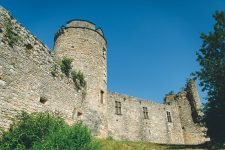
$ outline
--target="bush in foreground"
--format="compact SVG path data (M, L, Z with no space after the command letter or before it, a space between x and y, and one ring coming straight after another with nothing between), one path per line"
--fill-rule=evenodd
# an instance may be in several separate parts
M45 138L45 139L43 142L35 144L33 148L33 149L38 150L81 150L96 150L100 149L99 145L97 142L93 141L89 130L81 123L78 123L71 127L63 128L63 129L56 132L57 133L52 134Z
M99 150L99 144L93 141L92 137L89 130L81 123L76 124L71 127L67 125L63 119L59 116L47 112L41 113L35 113L29 114L22 112L17 118L10 128L10 131L4 132L2 137L0 140L0 150L15 150L13 149L21 150L25 150L29 149L34 150L89 150Z

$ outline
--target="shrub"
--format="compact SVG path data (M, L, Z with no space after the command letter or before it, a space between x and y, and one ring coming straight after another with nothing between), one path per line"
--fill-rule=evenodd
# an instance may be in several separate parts
M100 149L100 144L95 141L92 140L92 137L88 128L81 123L78 123L71 127L64 128L55 133L50 135L41 143L37 143L33 148L35 150L53 150L57 149L62 150L96 150Z
M61 65L60 63L61 71L68 77L69 77L72 67L72 59L64 57L62 60Z
M57 64L53 64L51 67L51 73L53 77L56 77L58 73L58 65Z
M74 70L71 71L72 67L72 59L64 57L61 62L60 64L61 70L69 79L71 73L71 75L72 79L77 89L77 90L81 90L81 89L86 87L86 83L85 78L82 72L80 71L77 72ZM57 66L52 66L51 74L54 76L56 76ZM86 95L85 93L81 95Z
M171 91L167 93L166 96L172 95L176 94L172 91Z
M71 73L72 79L77 89L80 90L83 86L83 88L86 87L86 83L83 73L80 71L76 72L74 69Z
M78 79L81 86L84 87L86 86L86 81L85 81L83 73L80 71L78 71L77 75L77 79Z
M64 121L61 117L55 115L51 115L51 114L47 112L41 113L34 113L30 114L30 115L24 112L21 113L21 114L17 116L17 118L11 126L8 132L4 132L0 141L0 146L1 150L22 149L28 149L32 147L35 142L39 142L43 140L47 135L51 134L60 129L65 127L66 125Z
M65 122L60 116L46 112L40 113L36 113L28 114L24 112L18 116L16 121L13 123L8 132L4 132L0 141L0 150L28 150L26 149L34 150L96 150L100 149L99 143L94 141L88 128L81 123L76 124L71 127L65 123Z
M108 140L113 140L113 137L111 136L109 136L105 139Z
M18 34L15 32L19 32L18 31L14 32L16 31L13 31L17 29L13 29L13 27L11 23L7 18L5 15L4 22L4 27L6 31L5 36L5 37L8 41L9 45L13 46L14 44L18 42L20 38Z

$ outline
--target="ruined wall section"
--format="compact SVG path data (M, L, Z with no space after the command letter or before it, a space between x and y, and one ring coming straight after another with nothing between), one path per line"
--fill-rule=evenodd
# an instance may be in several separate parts
M162 104L144 100L139 98L133 97L126 95L113 92L108 92L108 124L109 136L113 137L114 139L139 141L141 140L146 141L150 141L156 143L167 143L180 144L184 144L183 137L178 110L173 104L169 105ZM115 109L116 111L116 106L115 101L121 102L121 115L117 115ZM148 113L148 119L144 119L143 107L147 107ZM172 122L168 122L166 112L171 112Z
M189 81L186 86L187 97L191 106L192 114L193 121L196 123L200 122L199 121L203 115L202 109L201 108L201 104L198 92L195 81L193 80L189 80Z
M55 112L56 111L61 113L65 118L68 123L72 124L74 121L79 120L76 113L76 108L81 106L81 95L77 92L73 83L65 77L53 77L51 74L51 66L56 63L55 59L51 53L49 48L40 41L34 36L12 17L9 14L6 10L0 7L0 127L8 130L12 118L14 118L16 114L22 110L28 112L51 111ZM15 43L9 45L9 41L13 36L18 38ZM15 36L7 35L7 27L11 28ZM9 25L5 25L7 21Z
M107 106L106 98L107 92L107 76L106 51L107 47L105 38L101 29L96 28L95 24L87 21L81 20L72 20L67 23L66 27L62 27L55 35L55 42L54 49L57 56L61 58L66 57L73 59L73 69L77 71L80 70L84 75L87 82L85 104L82 108L82 120L91 128L94 135L102 137L107 137L107 122L106 118Z
M192 115L192 107L193 107L190 103L190 99L188 99L187 92L188 91L182 91L178 93L175 98L175 102L177 103L178 110L179 108L179 113L182 126L183 133L184 139L185 144L198 144L202 143L206 141L205 134L204 132L205 128L200 126L200 124L194 122Z

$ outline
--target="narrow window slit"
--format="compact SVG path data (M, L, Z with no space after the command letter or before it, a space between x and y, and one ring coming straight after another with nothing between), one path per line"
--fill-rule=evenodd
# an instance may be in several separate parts
M104 100L104 91L102 89L100 92L100 103L103 104Z
M115 101L115 107L116 113L117 115L121 115L121 102L117 101Z
M171 123L172 121L171 114L168 110L166 113L167 113L167 121Z
M147 107L143 107L144 120L145 119L149 119Z

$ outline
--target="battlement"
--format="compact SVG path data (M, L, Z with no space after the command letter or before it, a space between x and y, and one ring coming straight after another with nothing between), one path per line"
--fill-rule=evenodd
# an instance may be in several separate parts
M96 25L93 23L89 21L76 19L73 19L68 21L66 26L69 27L79 27L88 28L92 30L96 30Z
M63 33L64 33L64 30L70 28L77 28L84 29L96 32L97 33L106 41L104 34L104 33L101 28L97 27L96 26L95 24L91 22L86 20L76 19L71 19L73 20L69 20L66 25L67 26L63 26L58 30L60 31L56 32L54 40L56 40L58 37L59 36Z

